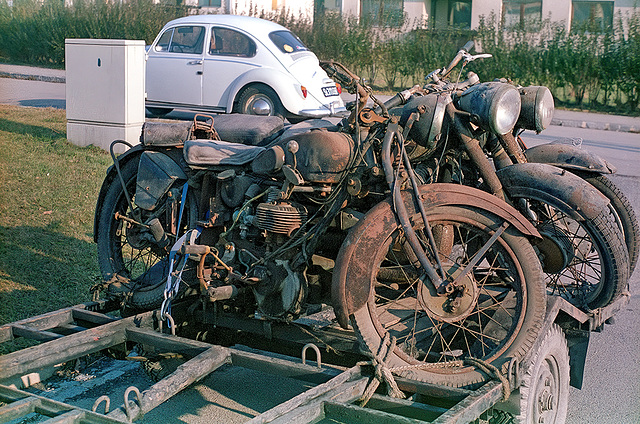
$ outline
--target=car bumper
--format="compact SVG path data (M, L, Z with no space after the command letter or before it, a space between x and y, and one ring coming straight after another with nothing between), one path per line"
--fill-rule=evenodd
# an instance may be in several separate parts
M332 105L327 105L326 107L315 109L304 109L299 111L298 115L311 118L319 118L331 116L341 116L348 112L344 106L340 106L336 107Z

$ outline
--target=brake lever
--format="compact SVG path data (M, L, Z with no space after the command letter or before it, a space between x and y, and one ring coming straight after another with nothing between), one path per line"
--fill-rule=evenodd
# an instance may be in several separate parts
M474 61L478 59L482 59L493 58L492 54L485 53L483 54L472 55L466 52L462 54L462 57L465 63L468 63Z

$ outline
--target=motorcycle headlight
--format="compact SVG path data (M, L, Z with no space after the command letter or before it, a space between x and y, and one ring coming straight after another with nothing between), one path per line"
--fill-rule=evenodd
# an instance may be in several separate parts
M521 87L519 90L522 105L520 115L516 125L520 128L532 130L539 132L547 128L550 124L553 116L554 108L554 100L549 88L542 86Z
M425 96L416 96L407 102L402 109L400 123L403 127L411 115L416 112L420 114L419 119L414 122L410 131L408 138L420 145L430 149L434 147L440 137L445 113L446 104L450 101L447 95L429 94Z
M488 82L473 86L464 92L460 97L458 101L458 107L462 110L470 113L475 116L479 126L487 130L490 130L497 134L505 134L509 132L513 129L520 114L521 102L520 95L517 89L511 85L500 82Z

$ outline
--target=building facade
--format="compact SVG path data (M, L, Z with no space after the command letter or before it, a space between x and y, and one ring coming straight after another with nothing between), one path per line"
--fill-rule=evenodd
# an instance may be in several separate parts
M624 15L640 5L640 0L611 0L607 1L593 0L185 0L186 3L220 13L243 14L255 14L285 9L291 14L312 20L316 13L338 13L346 17L350 16L361 18L366 16L384 26L399 26L405 24L413 27L418 26L427 27L431 26L440 27L456 26L471 29L477 28L482 16L494 15L499 19L504 19L507 25L517 24L528 19L549 19L559 22L564 22L568 30L571 26L589 22L600 26L604 29L612 24L614 18L619 11Z

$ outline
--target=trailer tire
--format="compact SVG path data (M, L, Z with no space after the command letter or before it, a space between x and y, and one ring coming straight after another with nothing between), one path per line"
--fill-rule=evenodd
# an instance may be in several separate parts
M525 374L520 389L520 413L518 417L520 424L564 424L566 419L568 404L570 369L568 348L566 339L562 330L558 325L553 324L545 336L539 348L535 353Z

